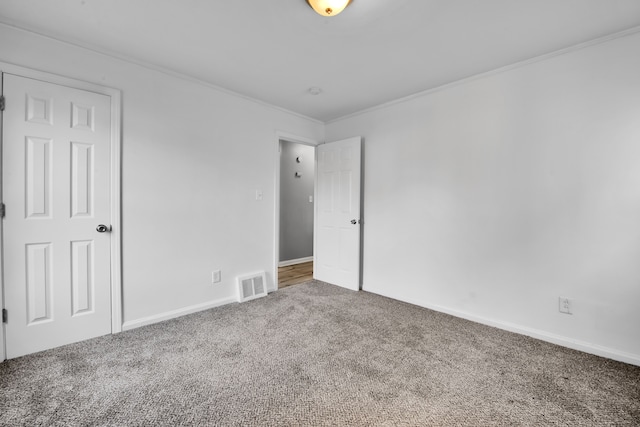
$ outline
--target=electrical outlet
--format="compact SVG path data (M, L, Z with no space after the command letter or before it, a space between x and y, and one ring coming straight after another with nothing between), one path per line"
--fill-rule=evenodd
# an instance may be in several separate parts
M559 312L567 314L573 314L572 312L573 300L568 298L563 297L559 297Z
M212 272L212 283L217 283L221 282L221 270L216 270Z

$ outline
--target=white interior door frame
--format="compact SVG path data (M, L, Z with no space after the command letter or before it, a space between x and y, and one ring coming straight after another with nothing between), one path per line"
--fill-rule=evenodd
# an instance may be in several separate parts
M280 237L280 172L281 167L280 150L280 141L283 140L309 146L317 147L322 142L317 140L296 135L286 132L277 130L275 133L276 137L274 147L275 170L274 185L274 229L273 266L274 272L273 279L273 283L268 286L268 292L276 291L278 288L278 273L279 259ZM314 186L314 201L316 200L315 185ZM314 214L314 223L315 221L315 212Z
M111 216L111 224L112 228L111 237L110 261L111 287L111 329L112 333L122 332L122 274L121 270L122 260L121 244L122 240L121 223L121 96L120 90L69 78L8 63L0 62L0 72L13 74L50 83L97 93L111 97L111 127L110 184ZM0 306L4 308L4 258L0 268ZM4 328L0 328L0 360L6 360L6 352ZM3 231L0 225L0 242L3 241ZM0 138L2 133L0 127ZM0 184L2 179L0 173Z

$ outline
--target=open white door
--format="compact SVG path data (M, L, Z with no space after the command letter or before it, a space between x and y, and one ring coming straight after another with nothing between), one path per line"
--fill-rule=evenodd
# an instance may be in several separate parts
M111 207L110 186L111 142L111 98L105 95L10 74L4 74L4 93L6 104L3 120L2 175L3 195L6 211L3 227L4 281L5 304L8 314L5 326L7 359L106 334L112 332L110 253Z
M360 290L360 262L361 204L361 137L355 137L321 145L317 147L316 212L314 250L315 258L313 278L353 290Z

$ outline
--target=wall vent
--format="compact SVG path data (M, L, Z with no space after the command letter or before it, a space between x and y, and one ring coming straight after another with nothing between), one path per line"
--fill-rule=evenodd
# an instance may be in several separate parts
M243 302L268 295L267 294L266 272L258 272L250 275L240 276L237 278L238 288L238 301Z

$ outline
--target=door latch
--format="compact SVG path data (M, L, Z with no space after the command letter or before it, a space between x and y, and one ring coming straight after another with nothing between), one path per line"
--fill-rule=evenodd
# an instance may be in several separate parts
M111 226L109 225L100 224L96 227L96 231L100 232L98 233L110 232L111 230Z

